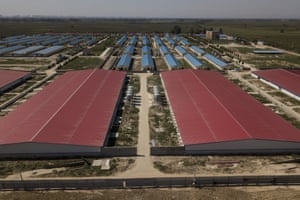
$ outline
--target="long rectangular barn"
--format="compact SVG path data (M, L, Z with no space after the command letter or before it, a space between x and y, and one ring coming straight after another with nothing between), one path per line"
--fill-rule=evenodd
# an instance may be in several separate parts
M181 71L163 72L161 75L166 92L176 124L187 154L230 154L257 153L261 154L266 153L300 153L300 131L276 114L243 91L217 72L200 70L179 70Z
M69 155L76 156L101 154L101 150L107 141L109 131L112 125L113 119L116 113L126 75L124 72L99 70L89 70L68 72L58 78L37 94L11 112L0 120L0 157L25 157L48 156L58 156Z
M29 72L20 71L8 70L0 70L0 94L16 86L17 85L22 83L31 78L32 74Z
M259 79L277 89L285 93L290 96L299 100L300 102L300 70L293 70L277 69L273 69L271 70L265 70L253 72L253 76Z

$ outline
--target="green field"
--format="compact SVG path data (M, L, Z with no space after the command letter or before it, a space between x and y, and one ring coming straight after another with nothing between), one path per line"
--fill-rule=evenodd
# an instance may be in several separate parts
M97 56L101 55L101 53L105 51L107 47L111 47L114 46L118 38L119 37L111 37L109 38L100 44L97 45L92 48L91 49L91 55L93 55Z
M79 57L60 68L62 70L76 70L91 69L99 67L102 62L104 61L99 58L95 57Z
M205 30L213 28L216 30L222 29L224 33L247 39L250 41L257 40L262 40L267 42L272 45L282 48L300 52L300 20L204 20L188 19L174 20L170 19L166 20L136 19L52 19L44 20L30 19L8 20L2 19L0 22L1 24L0 35L4 36L22 34L32 34L54 32L54 33L67 32L85 33L89 32L98 33L122 33L139 32L143 33L148 32L159 32L157 33L171 32L174 30L174 26L179 26L182 33L198 33Z
M50 20L0 20L1 25L0 34L2 36L24 34L33 34L53 32L56 33L75 32L86 33L88 32L107 33L144 32L171 32L176 24L181 27L182 32L189 32L191 28L196 29L199 25L194 21L188 21L186 22L181 20L177 21L173 20L162 21L154 20L156 21L148 20L138 20L132 19L128 20L114 19L108 20L110 19L75 19L63 20L59 19L55 20L54 19Z
M202 27L208 28L213 28L218 31L221 27L226 34L231 34L235 36L247 39L251 41L256 40L263 40L276 47L282 48L295 51L300 53L300 20L218 20L213 21L209 21L202 24Z

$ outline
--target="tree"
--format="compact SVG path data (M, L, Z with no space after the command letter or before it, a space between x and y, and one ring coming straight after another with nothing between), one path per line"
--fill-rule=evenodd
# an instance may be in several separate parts
M221 27L219 30L219 33L223 34L223 29Z
M193 28L194 27L191 27L189 32L191 33L189 34L194 34L195 32Z
M172 30L171 33L176 34L180 34L181 32L181 27L177 25L175 25Z

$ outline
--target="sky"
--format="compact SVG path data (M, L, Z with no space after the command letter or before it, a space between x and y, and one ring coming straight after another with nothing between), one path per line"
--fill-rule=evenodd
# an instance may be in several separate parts
M7 16L12 16L19 15L24 16L33 15L56 16L75 16L98 17L131 17L160 18L300 18L300 0L0 0L0 15Z

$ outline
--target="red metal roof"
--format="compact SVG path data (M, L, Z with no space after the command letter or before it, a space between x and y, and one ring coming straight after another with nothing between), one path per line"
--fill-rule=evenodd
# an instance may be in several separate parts
M28 75L29 74L31 73L22 71L4 70L0 70L0 88L4 87L9 84Z
M125 72L97 70L86 70L82 71L67 72L45 88L40 92L0 120L0 144L6 144L30 142L80 145L87 146L102 146L106 137L112 117L125 77Z
M300 70L291 70L277 69L274 69L270 70L265 70L254 72L255 74L272 83L279 86L280 87L285 89L300 97Z
M179 130L185 145L211 143L218 142L253 139L272 140L287 141L295 141L300 142L300 131L294 127L250 96L221 75L216 72L200 70L201 71L191 70L179 70L181 71L163 72L162 77L171 106L174 113Z

